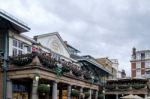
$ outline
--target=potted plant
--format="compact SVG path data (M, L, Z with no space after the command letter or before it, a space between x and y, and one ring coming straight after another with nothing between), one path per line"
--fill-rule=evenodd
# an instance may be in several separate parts
M91 95L90 94L89 92L84 92L85 98L87 98Z
M76 97L80 96L79 95L79 91L75 89L74 88L71 92L71 96Z
M44 96L50 91L50 87L48 85L44 84L40 84L37 89L37 90L39 94L40 95Z

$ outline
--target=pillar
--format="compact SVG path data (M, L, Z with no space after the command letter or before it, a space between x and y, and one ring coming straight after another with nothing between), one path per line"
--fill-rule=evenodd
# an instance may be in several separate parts
M118 94L116 94L116 99L118 99Z
M96 89L95 98L98 99L98 91Z
M145 94L145 99L147 98L147 94Z
M68 85L67 91L68 91L67 97L69 97L66 99L71 99L71 85Z
M80 90L80 94L79 99L81 99L81 93L83 93L83 87L81 87Z
M53 88L52 95L52 99L57 99L57 82L54 81L53 84Z
M9 78L9 80L7 80L7 99L12 99L12 91L13 93L12 86L12 82Z
M37 94L38 83L39 81L35 79L33 79L32 90L32 99L38 99L38 92Z
M90 89L89 91L90 95L88 99L92 99L92 90Z

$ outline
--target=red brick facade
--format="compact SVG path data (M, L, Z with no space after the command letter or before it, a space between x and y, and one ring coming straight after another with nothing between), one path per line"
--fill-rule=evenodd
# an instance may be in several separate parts
M136 63L131 63L131 71L132 77L136 77Z
M145 62L141 62L141 75L145 74Z

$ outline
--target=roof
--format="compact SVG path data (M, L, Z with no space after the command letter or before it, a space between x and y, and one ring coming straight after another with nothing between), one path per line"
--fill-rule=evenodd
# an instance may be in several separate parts
M26 24L22 21L11 15L3 10L0 9L0 17L8 21L9 23L10 21L10 23L13 27L14 28L20 32L18 33L27 32L31 29L26 25L28 24Z
M79 59L76 60L80 61L83 60L95 65L96 66L109 74L112 75L112 74L101 65L95 61L93 61L87 58L83 57Z
M150 52L150 50L139 50L141 51L136 51L136 53L141 53L146 52Z
M79 53L81 52L77 49L73 47L67 43L65 43L67 47L69 47L78 53ZM65 41L64 40L64 42L65 42Z
M54 32L52 33L48 33L40 35L37 35L33 37L35 38L39 38L46 37L52 35L50 36L55 35L60 39L60 40L64 47L67 51L69 54L70 55L71 54L69 50L61 37L58 32Z

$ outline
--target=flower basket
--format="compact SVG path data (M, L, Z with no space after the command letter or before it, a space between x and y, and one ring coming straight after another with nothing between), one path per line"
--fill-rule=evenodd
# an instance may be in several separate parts
M79 91L75 89L74 88L71 92L71 96L78 97L79 95Z
M87 98L91 95L90 94L89 92L84 92L85 98Z
M39 85L37 90L40 95L43 94L43 95L48 93L50 91L50 87L45 84L41 84Z

